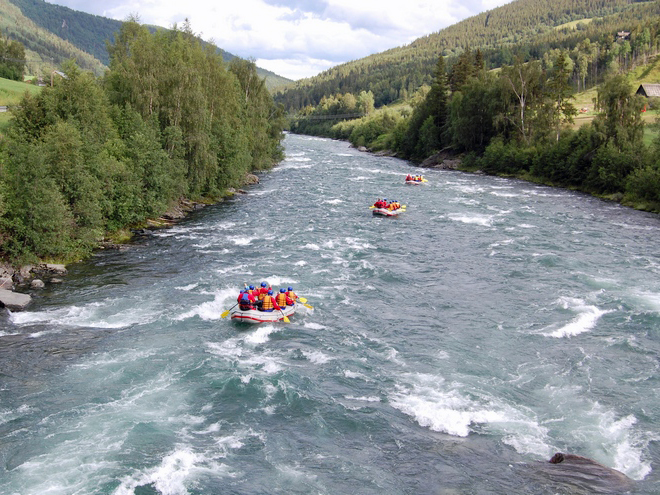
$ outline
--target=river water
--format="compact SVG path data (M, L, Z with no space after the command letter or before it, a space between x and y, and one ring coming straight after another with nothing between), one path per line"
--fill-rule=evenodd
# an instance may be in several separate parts
M0 494L167 494L527 494L592 493L594 485L567 483L546 474L547 460L557 451L587 456L634 479L639 493L659 493L660 429L660 222L658 217L578 194L513 180L448 171L424 170L428 183L421 186L404 185L405 173L420 171L404 161L362 153L341 142L288 134L285 160L245 194L195 213L176 226L142 235L126 250L102 252L85 262L72 265L64 283L38 292L27 311L0 316ZM267 280L276 289L290 285L314 307L291 316L291 322L240 327L220 314L235 303L239 287ZM380 196L407 204L407 211L396 218L373 217L368 207Z

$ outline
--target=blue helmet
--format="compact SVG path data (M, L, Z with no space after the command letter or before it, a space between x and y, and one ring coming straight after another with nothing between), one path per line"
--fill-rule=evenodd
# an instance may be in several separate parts
M250 285L249 288L250 290L254 290L255 288L255 286L254 285Z
M262 282L261 285L261 287L265 287L263 288L267 287L267 283L266 282Z
M288 291L293 291L293 289L290 285L288 288Z
M268 295L272 295L273 293L273 291L272 290L268 290Z
M280 291L281 293L285 293L287 291L283 288L281 288Z

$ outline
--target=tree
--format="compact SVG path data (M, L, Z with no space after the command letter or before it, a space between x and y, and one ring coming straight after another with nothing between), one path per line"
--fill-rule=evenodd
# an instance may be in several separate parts
M542 88L540 82L541 73L539 61L524 63L521 57L517 57L514 66L503 67L500 76L503 86L503 100L509 103L500 117L500 121L512 125L516 130L521 140L528 144L531 136L531 122L530 113L539 102Z
M0 77L18 81L22 81L24 76L26 61L24 45L18 41L11 40L7 37L2 36L0 39Z
M634 89L628 79L623 75L614 75L599 86L597 97L595 101L596 107L600 112L594 120L593 125L604 134L608 142L613 142L617 149L622 151L634 148L641 148L644 126L641 113L644 106L643 96L633 94Z
M561 50L554 62L554 67L546 86L546 94L549 101L546 107L551 118L551 122L556 130L556 141L559 141L560 135L560 128L563 123L573 123L573 117L577 114L577 110L570 100L573 99L569 78L570 74L567 54Z

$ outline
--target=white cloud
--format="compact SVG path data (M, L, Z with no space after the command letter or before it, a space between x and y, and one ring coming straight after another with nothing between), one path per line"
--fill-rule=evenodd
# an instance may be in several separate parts
M255 58L259 66L292 79L312 76L332 66L409 43L420 37L438 31L463 19L506 3L510 0L413 0L406 2L391 0L243 0L212 3L199 0L103 0L50 0L72 8L120 20L137 13L142 23L169 27L176 23L180 25L187 17L195 33L229 52L245 58Z

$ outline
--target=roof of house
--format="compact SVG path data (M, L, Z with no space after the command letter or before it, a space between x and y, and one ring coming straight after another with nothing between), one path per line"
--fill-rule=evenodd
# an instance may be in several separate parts
M645 83L640 85L639 90L638 88L637 93L643 92L647 96L660 96L660 84L655 84Z

